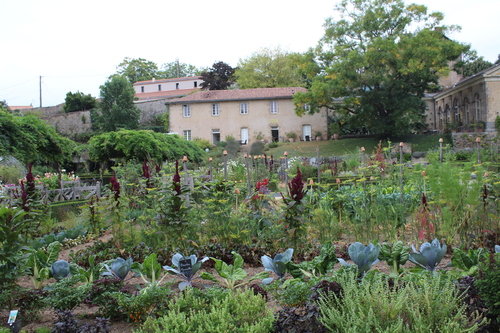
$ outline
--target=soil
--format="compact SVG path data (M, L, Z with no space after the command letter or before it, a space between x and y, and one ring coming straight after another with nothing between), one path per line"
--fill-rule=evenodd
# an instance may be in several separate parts
M23 323L22 329L27 333L34 333L37 328L45 327L51 329L56 316L54 310L46 310L41 314L41 319L35 322ZM85 323L94 319L92 315L97 311L97 308L93 308L83 305L75 308L72 312L76 315L77 319L80 323ZM128 322L120 321L110 321L110 332L115 333L132 333L137 326ZM59 260L65 260L69 261L69 255L71 251L76 252L94 244L93 240L92 242L81 244L74 247L62 250L59 255ZM33 284L28 276L23 276L18 281L19 286L27 288L32 288ZM243 267L250 277L264 270L264 267ZM380 262L371 267L387 274L389 273L389 268L385 262ZM144 283L140 277L131 277L126 279L126 284L137 285L143 285ZM0 327L5 327L7 322L8 314L7 309L0 312ZM449 264L451 256L446 254L438 268L443 269ZM113 237L108 234L98 238L105 243ZM54 283L55 279L49 279L43 284L46 285ZM172 275L168 281L182 281ZM402 267L408 268L415 265L409 262ZM205 270L217 276L214 269L207 269ZM275 306L274 301L271 306ZM207 282L203 280L204 285Z

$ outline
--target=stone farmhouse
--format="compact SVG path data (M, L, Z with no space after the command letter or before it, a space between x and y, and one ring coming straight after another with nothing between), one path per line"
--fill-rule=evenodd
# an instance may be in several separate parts
M325 138L327 134L327 122L326 111L312 115L296 116L293 101L293 95L299 91L305 91L305 88L293 87L285 88L271 88L199 91L181 98L166 101L169 111L170 131L178 134L189 140L196 138L208 139L213 144L224 139L230 135L243 144L251 144L257 140L274 141L284 141L294 133L296 138L305 141L313 140L317 131Z

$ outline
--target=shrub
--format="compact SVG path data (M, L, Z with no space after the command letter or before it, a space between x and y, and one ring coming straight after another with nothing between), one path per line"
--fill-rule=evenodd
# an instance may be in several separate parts
M321 314L320 321L332 332L438 332L453 332L476 331L482 322L477 314L467 319L465 312L465 306L462 302L462 298L458 295L452 278L445 276L424 271L420 274L413 274L403 280L395 287L392 279L383 274L367 274L361 282L350 272L346 274L338 274L336 281L342 285L343 294L342 298L335 296L318 300Z
M256 141L251 144L251 145L249 154L253 156L263 154L263 150L265 145L262 141Z
M229 292L223 297L219 298L214 298L210 302L205 298L194 296L193 289L189 288L176 299L172 300L169 304L170 311L163 317L156 319L148 319L140 329L134 332L139 333L166 332L175 332L179 333L188 332L269 332L273 325L274 318L272 310L267 308L266 301L259 295L254 295L252 290ZM189 298L189 303L184 301Z
M479 273L474 285L477 289L481 298L485 303L489 310L489 315L494 318L496 318L497 325L500 325L500 318L499 320L500 312L500 254L490 254L488 260L486 260L479 265Z

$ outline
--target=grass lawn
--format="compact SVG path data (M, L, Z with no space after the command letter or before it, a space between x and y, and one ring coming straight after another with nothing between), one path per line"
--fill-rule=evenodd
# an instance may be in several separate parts
M316 157L318 149L320 156L340 156L350 154L358 151L361 147L365 148L367 153L371 153L375 151L380 139L373 137L365 137L363 138L350 138L338 140L298 142L289 143L291 142L280 143L278 147L269 149L266 153L269 156L273 155L275 157L283 156L284 152L287 151L290 157L298 156L305 157ZM442 136L445 140L444 144L449 143L446 138L441 135L406 135L392 139L392 145L402 142L406 144L412 144L412 151L426 151L439 148L439 140ZM386 139L382 141L383 147L387 147L388 143Z

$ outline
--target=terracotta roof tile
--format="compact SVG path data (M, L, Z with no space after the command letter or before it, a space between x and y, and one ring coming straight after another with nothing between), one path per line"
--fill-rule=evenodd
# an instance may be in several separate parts
M307 90L301 87L285 87L283 88L268 88L246 89L224 90L205 90L197 92L181 98L175 99L169 102L170 104L185 103L192 103L216 101L248 100L265 99L274 99L291 98L297 92L306 92Z
M140 81L133 83L133 86L144 84L159 83L169 82L178 81L186 81L198 79L202 79L202 77L200 76L193 76L191 77L172 78L166 79L159 79L143 81Z

